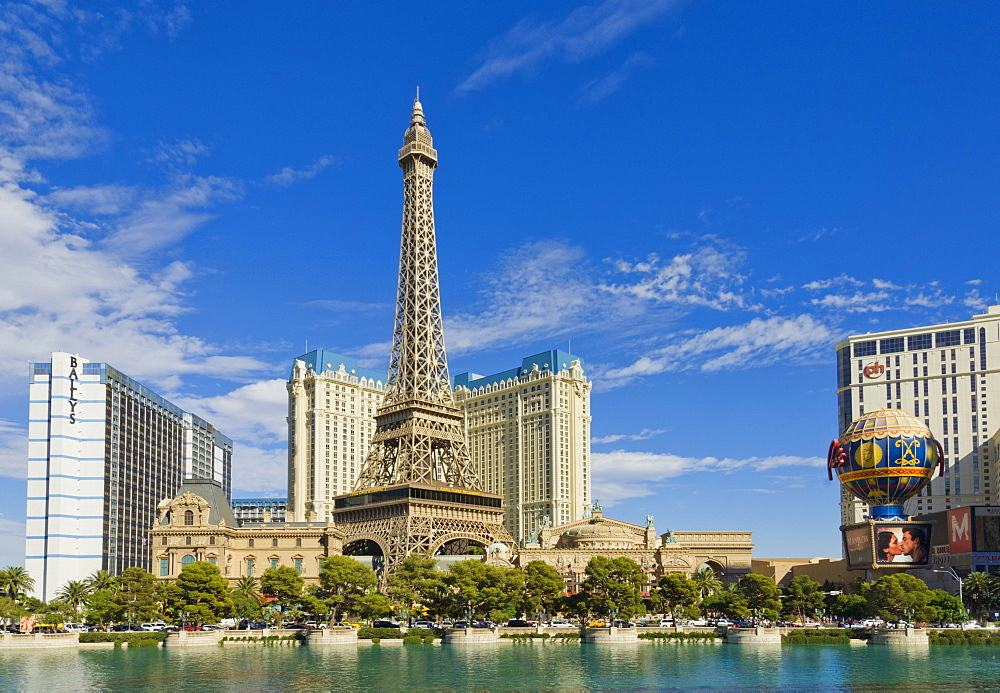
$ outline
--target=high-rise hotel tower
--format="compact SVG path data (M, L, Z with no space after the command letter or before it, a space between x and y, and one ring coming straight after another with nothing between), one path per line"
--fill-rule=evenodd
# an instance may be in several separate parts
M361 463L365 458L375 427L375 412L382 402L387 376L358 366L356 359L323 350L315 350L295 359L287 386L289 396L288 437L288 511L294 521L305 521L309 516L324 522L332 519L332 497L353 491Z
M909 515L922 514L970 505L996 505L1000 499L1000 471L996 466L1000 432L1000 306L990 306L985 314L974 316L968 321L852 336L836 345L839 428L842 432L851 421L864 412L884 408L901 408L923 420L943 447L946 473L936 478L903 506ZM846 494L841 500L842 522L848 524L864 520L868 507Z
M151 549L148 538L160 500L175 496L184 478L208 478L219 482L230 497L232 441L204 420L181 409L109 365L90 361L78 355L56 352L48 363L30 363L30 393L26 546L26 568L35 581L34 595L48 602L68 580L80 580L103 568L115 574L132 565L151 570Z
M583 518L591 502L590 443L590 384L581 358L556 349L522 358L520 366L489 375L462 373L452 377L456 404L465 416L465 433L470 457L485 490L503 496L504 524L515 539L522 543L547 519L557 525ZM385 376L359 367L355 359L325 351L314 351L296 359L289 382L289 508L300 522L311 509L319 521L327 521L332 496L352 490L375 428L374 413L383 401Z

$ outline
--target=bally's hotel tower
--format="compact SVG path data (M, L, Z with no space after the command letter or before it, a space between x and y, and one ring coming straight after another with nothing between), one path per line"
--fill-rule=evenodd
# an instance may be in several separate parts
M50 362L29 364L30 393L26 546L26 569L35 580L35 595L48 602L68 580L81 580L101 569L117 574L129 566L151 569L151 549L148 538L160 500L174 497L184 478L204 478L217 480L230 498L232 441L199 417L188 413L106 363L90 362L78 355L54 352Z

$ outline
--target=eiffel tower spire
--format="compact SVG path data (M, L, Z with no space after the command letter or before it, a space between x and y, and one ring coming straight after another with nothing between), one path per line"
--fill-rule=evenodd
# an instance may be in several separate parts
M404 134L404 146L399 150L398 163L403 170L404 188L404 201L395 323L390 361L388 388L385 404L415 399L440 404L451 404L452 398L443 334L432 194L433 172L437 165L437 155L430 132L426 126L421 103L415 99L409 127Z
M404 196L397 301L386 396L375 417L376 429L353 492L335 499L334 520L347 532L345 547L356 541L379 545L389 570L410 553L464 553L469 542L487 545L498 541L512 546L513 540L503 525L502 497L483 492L466 447L463 413L454 405L444 344L432 195L433 172L437 165L437 153L419 100L415 100L398 161L403 171Z

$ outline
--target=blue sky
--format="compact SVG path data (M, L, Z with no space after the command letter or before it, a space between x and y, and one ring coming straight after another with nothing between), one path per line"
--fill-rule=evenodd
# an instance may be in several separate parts
M439 154L434 200L450 371L496 373L545 348L564 348L584 358L593 381L594 493L610 516L640 523L651 513L659 530L753 530L757 556L839 556L837 489L822 469L827 444L837 433L833 344L849 334L966 319L997 300L999 6L994 3L764 3L597 0L591 4L508 2L454 3L76 3L55 1L4 4L0 15L0 565L22 563L28 364L61 349L110 363L216 424L236 441L233 482L239 495L285 495L286 372L308 344L358 357L368 368L388 368L402 197L396 158L417 84Z

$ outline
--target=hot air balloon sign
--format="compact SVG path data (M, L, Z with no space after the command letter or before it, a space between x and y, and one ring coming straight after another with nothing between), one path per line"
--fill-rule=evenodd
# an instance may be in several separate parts
M908 412L896 409L882 409L863 414L849 424L839 438L831 442L828 454L828 475L831 480L835 469L842 487L870 506L870 519L877 521L905 521L910 518L903 511L903 502L918 493L931 480L935 466L943 466L943 453L940 445L926 425Z

